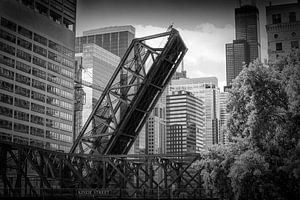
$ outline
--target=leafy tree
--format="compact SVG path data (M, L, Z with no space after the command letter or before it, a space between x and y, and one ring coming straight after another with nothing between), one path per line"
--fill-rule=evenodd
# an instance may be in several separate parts
M227 126L227 131L231 143L227 146L213 147L204 155L204 159L199 164L200 169L204 179L204 186L218 192L223 199L297 199L300 195L300 143L299 139L300 135L300 67L299 65L300 55L289 57L281 62L273 64L269 66L265 66L258 62L255 62L244 68L233 84L228 105L230 116Z

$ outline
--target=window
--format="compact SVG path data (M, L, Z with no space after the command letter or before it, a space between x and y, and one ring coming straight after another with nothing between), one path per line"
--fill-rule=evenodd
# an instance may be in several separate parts
M54 83L59 84L60 84L60 80L62 80L58 77L49 73L48 72L47 80Z
M17 61L16 62L16 68L21 71L26 72L26 73L31 74L31 66L28 65L24 63Z
M56 13L51 10L50 11L50 18L55 22L59 24L61 24L61 22L62 16Z
M65 67L66 66L70 68L74 68L74 63L73 62L68 60L69 59L63 58L61 58L62 63Z
M24 99L15 98L15 100L14 105L21 108L29 109L30 104L29 101L23 100Z
M281 14L273 14L272 16L272 20L273 24L276 24L281 23Z
M14 68L14 66L15 60L8 57L0 54L0 63L10 67Z
M40 114L45 114L45 106L39 105L40 104L31 103L31 110L35 112L42 113Z
M34 44L33 47L33 51L36 53L45 57L47 57L47 50L39 46Z
M14 91L13 84L9 83L5 81L0 80L0 88L7 91L12 92Z
M16 81L27 85L30 85L30 78L26 76L16 73Z
M61 51L61 46L58 44L50 40L49 39L48 47L59 52Z
M48 51L48 58L59 63L61 62L61 57L54 53L50 51Z
M16 36L6 31L2 30L0 30L0 37L10 42L15 43L16 41Z
M32 87L45 91L46 87L46 84L37 80L33 79L32 80Z
M68 88L73 88L74 86L73 87L73 82L68 81L63 79L61 79L61 85Z
M290 12L289 15L289 22L296 22L296 12Z
M31 122L36 124L43 125L44 125L45 122L43 121L45 121L43 117L38 116L34 115L31 115Z
M64 131L72 132L72 125L61 123L60 124L60 129Z
M0 120L0 128L8 129L11 130L12 128L12 122L5 120Z
M17 39L17 44L22 47L31 51L32 49L32 43L27 41L20 38Z
M60 127L60 123L56 121L50 119L46 119L46 126L48 127L55 128L59 129Z
M33 57L33 62L34 64L44 68L46 68L46 61L38 57L34 56Z
M46 79L46 72L43 71L34 67L33 66L32 73L33 75L40 78L45 79Z
M282 49L282 43L276 43L276 51L281 51Z
M25 124L20 124L15 122L14 125L14 131L27 134L29 133L29 126L23 125Z
M61 96L65 98L73 99L73 93L68 92L61 89L60 92Z
M291 41L291 48L294 49L299 49L299 41Z
M63 23L65 27L71 31L74 31L74 23L73 23L69 20L68 20L65 18L64 17ZM65 7L64 12L64 13L70 16L74 15L76 14L74 14L67 9Z
M65 55L71 58L73 58L73 51L70 50L64 47L61 47L61 52Z
M15 85L15 93L29 98L30 96L30 90L19 86Z
M57 99L53 97L47 96L47 103L51 105L59 106L60 105L60 101Z
M60 101L60 107L64 108L65 109L72 110L73 107L72 104L62 101Z
M61 111L60 113L60 117L63 119L70 121L72 121L72 117L73 119L72 115Z
M13 55L15 55L15 48L11 46L4 43L0 42L0 50L6 53Z
M14 80L14 72L1 67L0 68L0 76L4 77L8 79Z
M0 93L0 102L1 102L12 105L13 103L13 97L5 94Z
M49 85L47 85L47 92L58 95L60 94L60 89L56 87Z
M60 67L59 66L48 62L48 70L55 72L59 74L60 72Z
M34 41L35 41L43 45L47 46L47 39L46 38L39 35L35 33L34 36Z
M32 38L32 32L29 30L19 25L18 28L18 33L30 39Z
M24 137L18 136L14 136L13 138L13 142L23 144L28 145L29 141L29 139Z
M19 111L16 111L15 109L14 114L14 118L17 119L24 121L29 121L29 114Z
M30 54L19 49L17 51L17 57L18 57L26 61L31 62L31 55Z
M1 115L12 118L13 114L13 110L11 109L6 107L0 106L0 115Z
M31 139L30 141L30 145L33 146L41 148L44 148L44 142L42 141Z
M278 34L274 34L274 36L272 36L276 39L277 39L279 35Z
M44 137L44 130L36 127L30 127L30 134L36 136L40 137Z
M14 23L4 18L1 18L1 26L5 27L6 28L15 32L17 27L18 26Z
M38 101L45 102L45 95L34 91L31 91L31 98Z
M63 68L61 68L61 73L62 75L67 77L73 79L74 75L74 73L73 72Z
M60 115L59 111L51 108L47 107L46 114L50 116L57 117L61 116Z

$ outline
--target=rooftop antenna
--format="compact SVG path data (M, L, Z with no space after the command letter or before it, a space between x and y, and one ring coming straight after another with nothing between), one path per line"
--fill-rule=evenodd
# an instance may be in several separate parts
M169 30L170 32L173 27L174 23L172 22L167 29L167 33Z

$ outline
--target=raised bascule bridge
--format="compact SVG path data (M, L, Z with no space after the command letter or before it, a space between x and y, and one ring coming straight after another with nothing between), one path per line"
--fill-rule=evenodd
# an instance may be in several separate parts
M69 153L48 150L36 147L13 143L0 139L0 197L58 198L84 199L89 198L156 198L165 199L186 197L191 198L203 198L209 196L209 191L202 189L200 170L195 167L195 163L201 159L200 154L170 155L127 155L139 133L187 51L185 45L176 28L166 32L133 40L95 105L93 110L76 139ZM163 44L157 46L149 44L156 44L153 40L162 40Z

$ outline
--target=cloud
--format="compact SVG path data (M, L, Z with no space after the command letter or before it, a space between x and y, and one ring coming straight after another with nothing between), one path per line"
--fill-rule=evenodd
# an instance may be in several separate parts
M214 76L218 78L219 82L219 87L223 87L225 83L226 77L226 71L225 44L233 41L234 35L234 27L230 25L226 25L224 28L220 28L216 27L212 24L208 23L198 25L195 29L191 30L176 28L179 32L188 48L188 51L184 59L184 63L187 73L190 78L195 78L209 76ZM152 26L150 25L145 26L143 25L134 25L136 29L136 37L141 37L153 34L161 33L166 31L166 28Z

